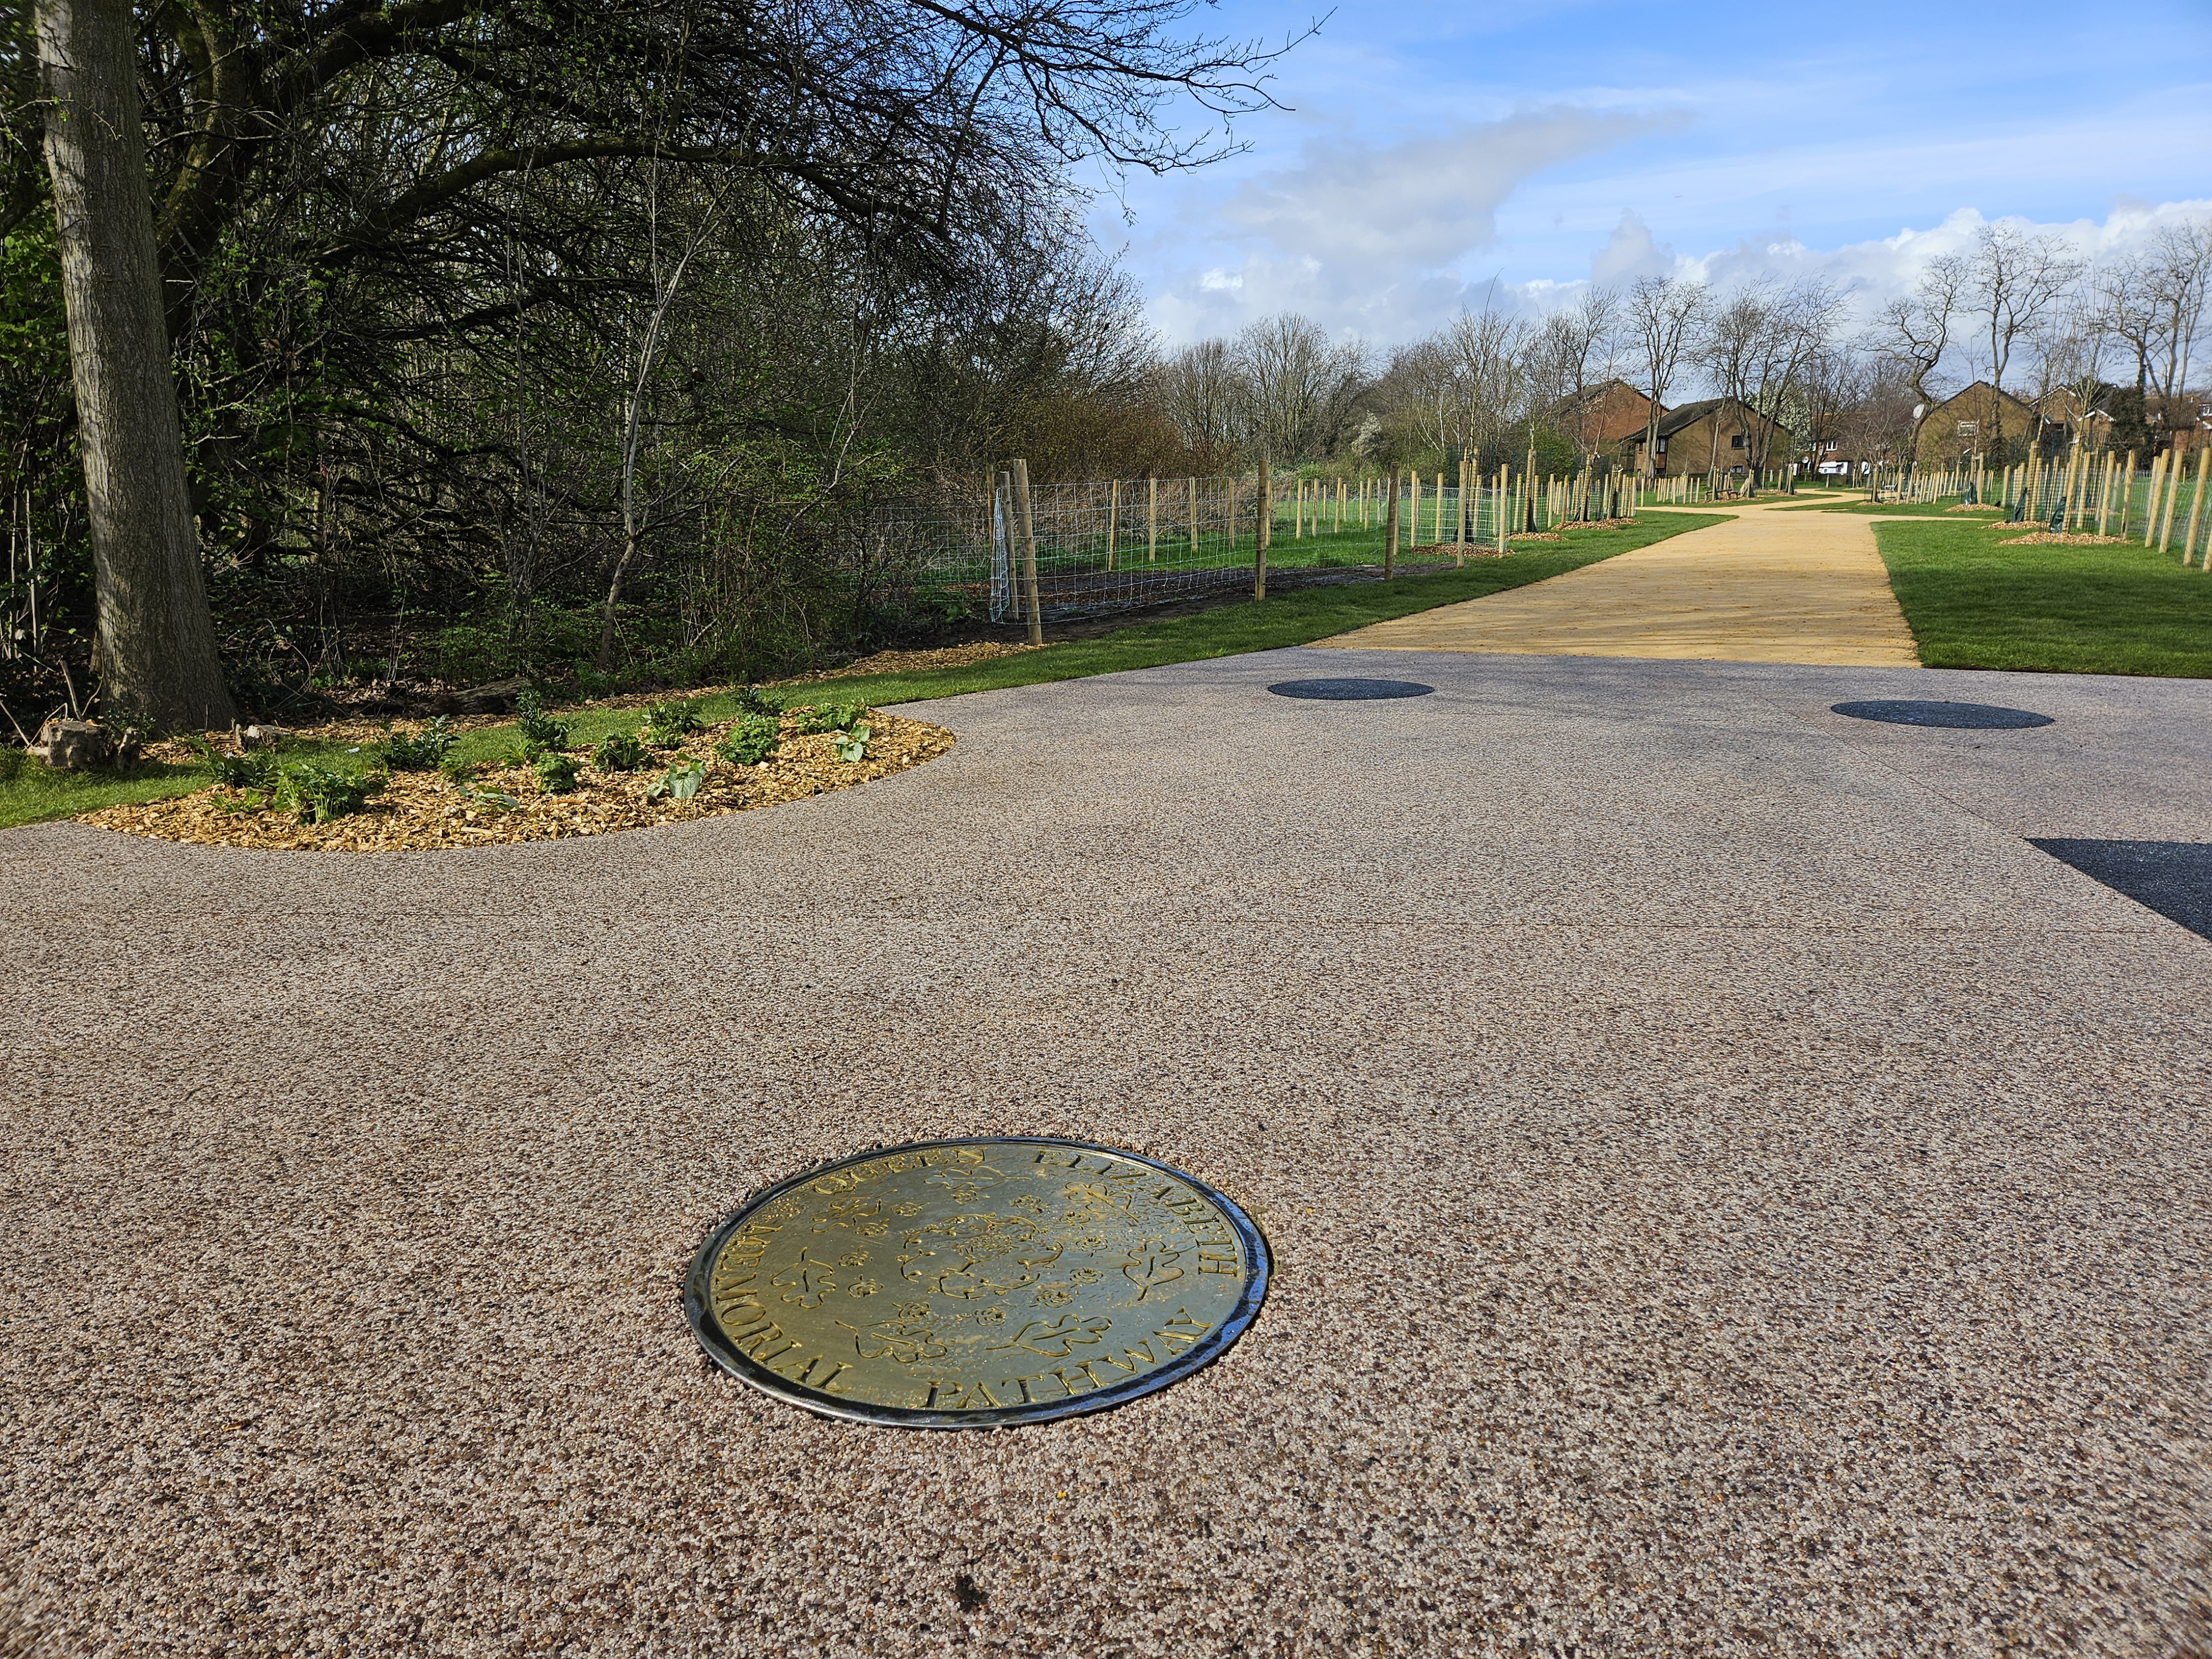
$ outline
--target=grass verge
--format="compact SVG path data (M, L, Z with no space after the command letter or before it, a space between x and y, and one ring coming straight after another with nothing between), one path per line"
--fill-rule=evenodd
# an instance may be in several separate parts
M1894 590L1927 666L2196 678L2212 677L2212 574L2181 567L2173 556L2134 544L2095 546L2018 545L2013 537L1954 518L1947 522L1878 524L1877 541Z
M781 685L772 694L786 704L819 699L879 707L1302 645L1369 624L1538 581L1723 520L1710 514L1669 511L1621 527L1576 532L1559 544L1528 544L1505 559L1478 559L1462 568L1280 594L1258 604L1249 600L1189 616L1133 625L1095 639L1070 641L955 669L838 678L815 685ZM173 797L206 787L212 776L197 765L151 766L130 777L49 772L12 750L20 763L13 776L0 775L0 828ZM574 749L639 727L635 708L601 709L586 705L561 711ZM512 724L467 732L453 746L456 761L489 761L505 755L519 740ZM287 754L366 769L374 757L354 745L299 740L287 745ZM696 699L703 720L731 719L739 708L737 696L725 692ZM1292 556L1310 563L1317 551L1309 545Z

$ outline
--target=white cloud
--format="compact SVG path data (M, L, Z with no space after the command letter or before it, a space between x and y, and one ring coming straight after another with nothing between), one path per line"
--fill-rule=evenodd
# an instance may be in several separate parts
M1153 242L1145 263L1154 270L1152 319L1170 341L1234 331L1253 319L1285 309L1304 310L1338 332L1388 340L1420 331L1458 307L1468 278L1455 267L1495 241L1498 210L1526 180L1544 171L1632 139L1680 126L1680 115L1560 107L1525 112L1488 123L1455 123L1440 131L1380 146L1328 134L1308 138L1298 166L1251 174L1222 198L1188 210L1176 234Z
M1307 141L1300 166L1248 179L1221 210L1227 222L1285 252L1338 262L1385 260L1398 270L1437 270L1494 239L1497 210L1523 181L1549 168L1632 139L1682 125L1681 117L1561 107L1519 114L1488 124L1457 124L1441 132L1381 147L1325 138Z

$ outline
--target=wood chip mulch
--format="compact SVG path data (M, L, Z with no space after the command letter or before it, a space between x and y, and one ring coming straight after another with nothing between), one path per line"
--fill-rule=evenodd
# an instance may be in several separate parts
M2002 544L2006 545L2124 545L2128 538L2084 532L2053 532L2045 530L2015 537ZM2004 528L2002 525L1990 528Z
M787 715L777 753L758 766L740 766L714 756L714 745L735 722L713 725L674 749L658 751L647 770L600 773L580 750L570 751L580 763L578 787L566 793L544 793L528 766L487 767L469 781L476 790L501 793L519 803L510 810L473 799L438 772L400 772L362 810L321 824L301 824L291 813L255 809L248 798L220 786L161 801L106 808L84 816L82 821L113 830L173 842L267 849L359 853L454 848L599 835L751 810L845 788L911 769L950 750L953 734L933 725L871 710L866 758L851 763L838 759L830 734L798 734ZM705 775L696 797L647 799L647 783L690 760L705 763Z

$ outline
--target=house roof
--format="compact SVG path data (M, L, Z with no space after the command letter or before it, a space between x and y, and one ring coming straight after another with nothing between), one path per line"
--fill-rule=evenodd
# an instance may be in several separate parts
M1999 392L1985 380L1977 380L1951 396L1934 404L1929 410L1930 417L1972 395L1978 403L1985 404L1991 394L2000 397L2010 406L2026 415L2033 416L2037 411L2024 400L2012 393Z
M1681 405L1661 419L1656 428L1658 437L1667 438L1711 416L1715 416L1729 405L1729 400L1725 398L1711 398ZM1794 435L1790 429L1778 422L1770 421L1765 423L1775 431ZM1640 433L1634 435L1631 442L1641 443L1644 434Z

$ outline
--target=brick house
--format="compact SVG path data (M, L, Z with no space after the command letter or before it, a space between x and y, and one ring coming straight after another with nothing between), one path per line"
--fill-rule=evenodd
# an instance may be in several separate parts
M1651 469L1656 477L1744 473L1760 460L1769 469L1789 467L1794 459L1795 438L1791 430L1729 398L1713 398L1686 404L1664 416L1658 423L1656 451ZM1645 434L1639 428L1622 446L1632 466L1640 466Z
M1631 437L1642 434L1647 428L1652 406L1650 398L1623 380L1612 379L1557 402L1547 413L1548 422L1567 440L1590 453L1621 448ZM1668 412L1664 405L1659 405L1662 419Z
M2008 448L2016 441L2033 438L2045 424L2045 419L2027 402L1996 389L1985 380L1978 380L1933 407L1922 422L1916 454L1919 465L1951 465L1974 453L1990 452L2002 428L2002 440Z

